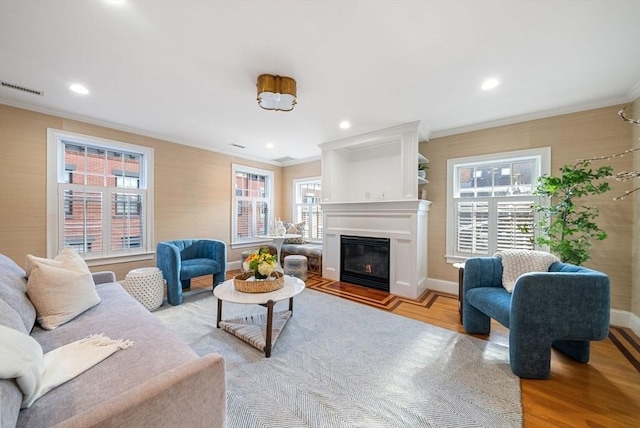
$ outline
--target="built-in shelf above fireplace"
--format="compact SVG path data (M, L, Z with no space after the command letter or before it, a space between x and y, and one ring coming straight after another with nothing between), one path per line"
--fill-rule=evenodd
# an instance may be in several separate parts
M426 158L418 153L419 137L418 131L420 122L412 122L406 124L369 133L321 144L322 156L322 189L324 202L361 202L385 200L414 200L419 198L418 185L427 181L418 177L418 165L429 162Z

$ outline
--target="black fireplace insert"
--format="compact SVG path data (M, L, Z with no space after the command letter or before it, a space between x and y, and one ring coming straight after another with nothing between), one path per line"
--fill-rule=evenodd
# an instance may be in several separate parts
M390 290L389 282L390 248L390 239L341 235L341 249L340 256L341 260L340 281L361 285L386 291Z

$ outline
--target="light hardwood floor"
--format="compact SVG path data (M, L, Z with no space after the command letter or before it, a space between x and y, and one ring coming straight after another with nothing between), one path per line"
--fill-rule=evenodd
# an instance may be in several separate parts
M547 380L521 380L524 427L631 427L640 428L640 340L630 329L612 327L609 337L603 341L592 342L589 364L580 364L554 350L552 355L551 378ZM321 291L407 317L466 334L460 322L456 296L444 293L427 291L417 300L407 299L364 287L325 279L311 273L306 283L308 288ZM490 336L473 335L485 340L508 345L508 329L494 322ZM211 276L194 279L192 287L211 287ZM228 272L229 278L240 272Z

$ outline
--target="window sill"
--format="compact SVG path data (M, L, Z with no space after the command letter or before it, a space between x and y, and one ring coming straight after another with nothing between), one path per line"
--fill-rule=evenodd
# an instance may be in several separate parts
M448 264L463 263L470 257L463 256L449 255L445 255L446 261Z
M144 253L133 254L114 256L105 257L90 259L84 259L88 266L96 266L116 264L132 262L148 260L152 260L155 256L155 252L150 252Z
M250 248L265 244L271 244L272 242L271 240L267 240L257 239L259 240L246 241L231 243L231 249L237 249Z

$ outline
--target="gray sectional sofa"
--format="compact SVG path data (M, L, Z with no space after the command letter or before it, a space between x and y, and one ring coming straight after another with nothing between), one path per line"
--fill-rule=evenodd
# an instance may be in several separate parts
M8 257L0 254L0 324L31 335L46 352L93 334L103 334L115 339L128 339L134 342L133 346L115 353L85 372L45 394L28 408L21 410L22 393L13 379L0 379L0 424L2 428L25 427L224 427L226 414L226 382L224 360L220 355L212 354L200 357L133 298L116 282L112 272L93 273L100 303L68 322L53 330L42 330L36 322L36 311L25 293L27 284L24 271Z

